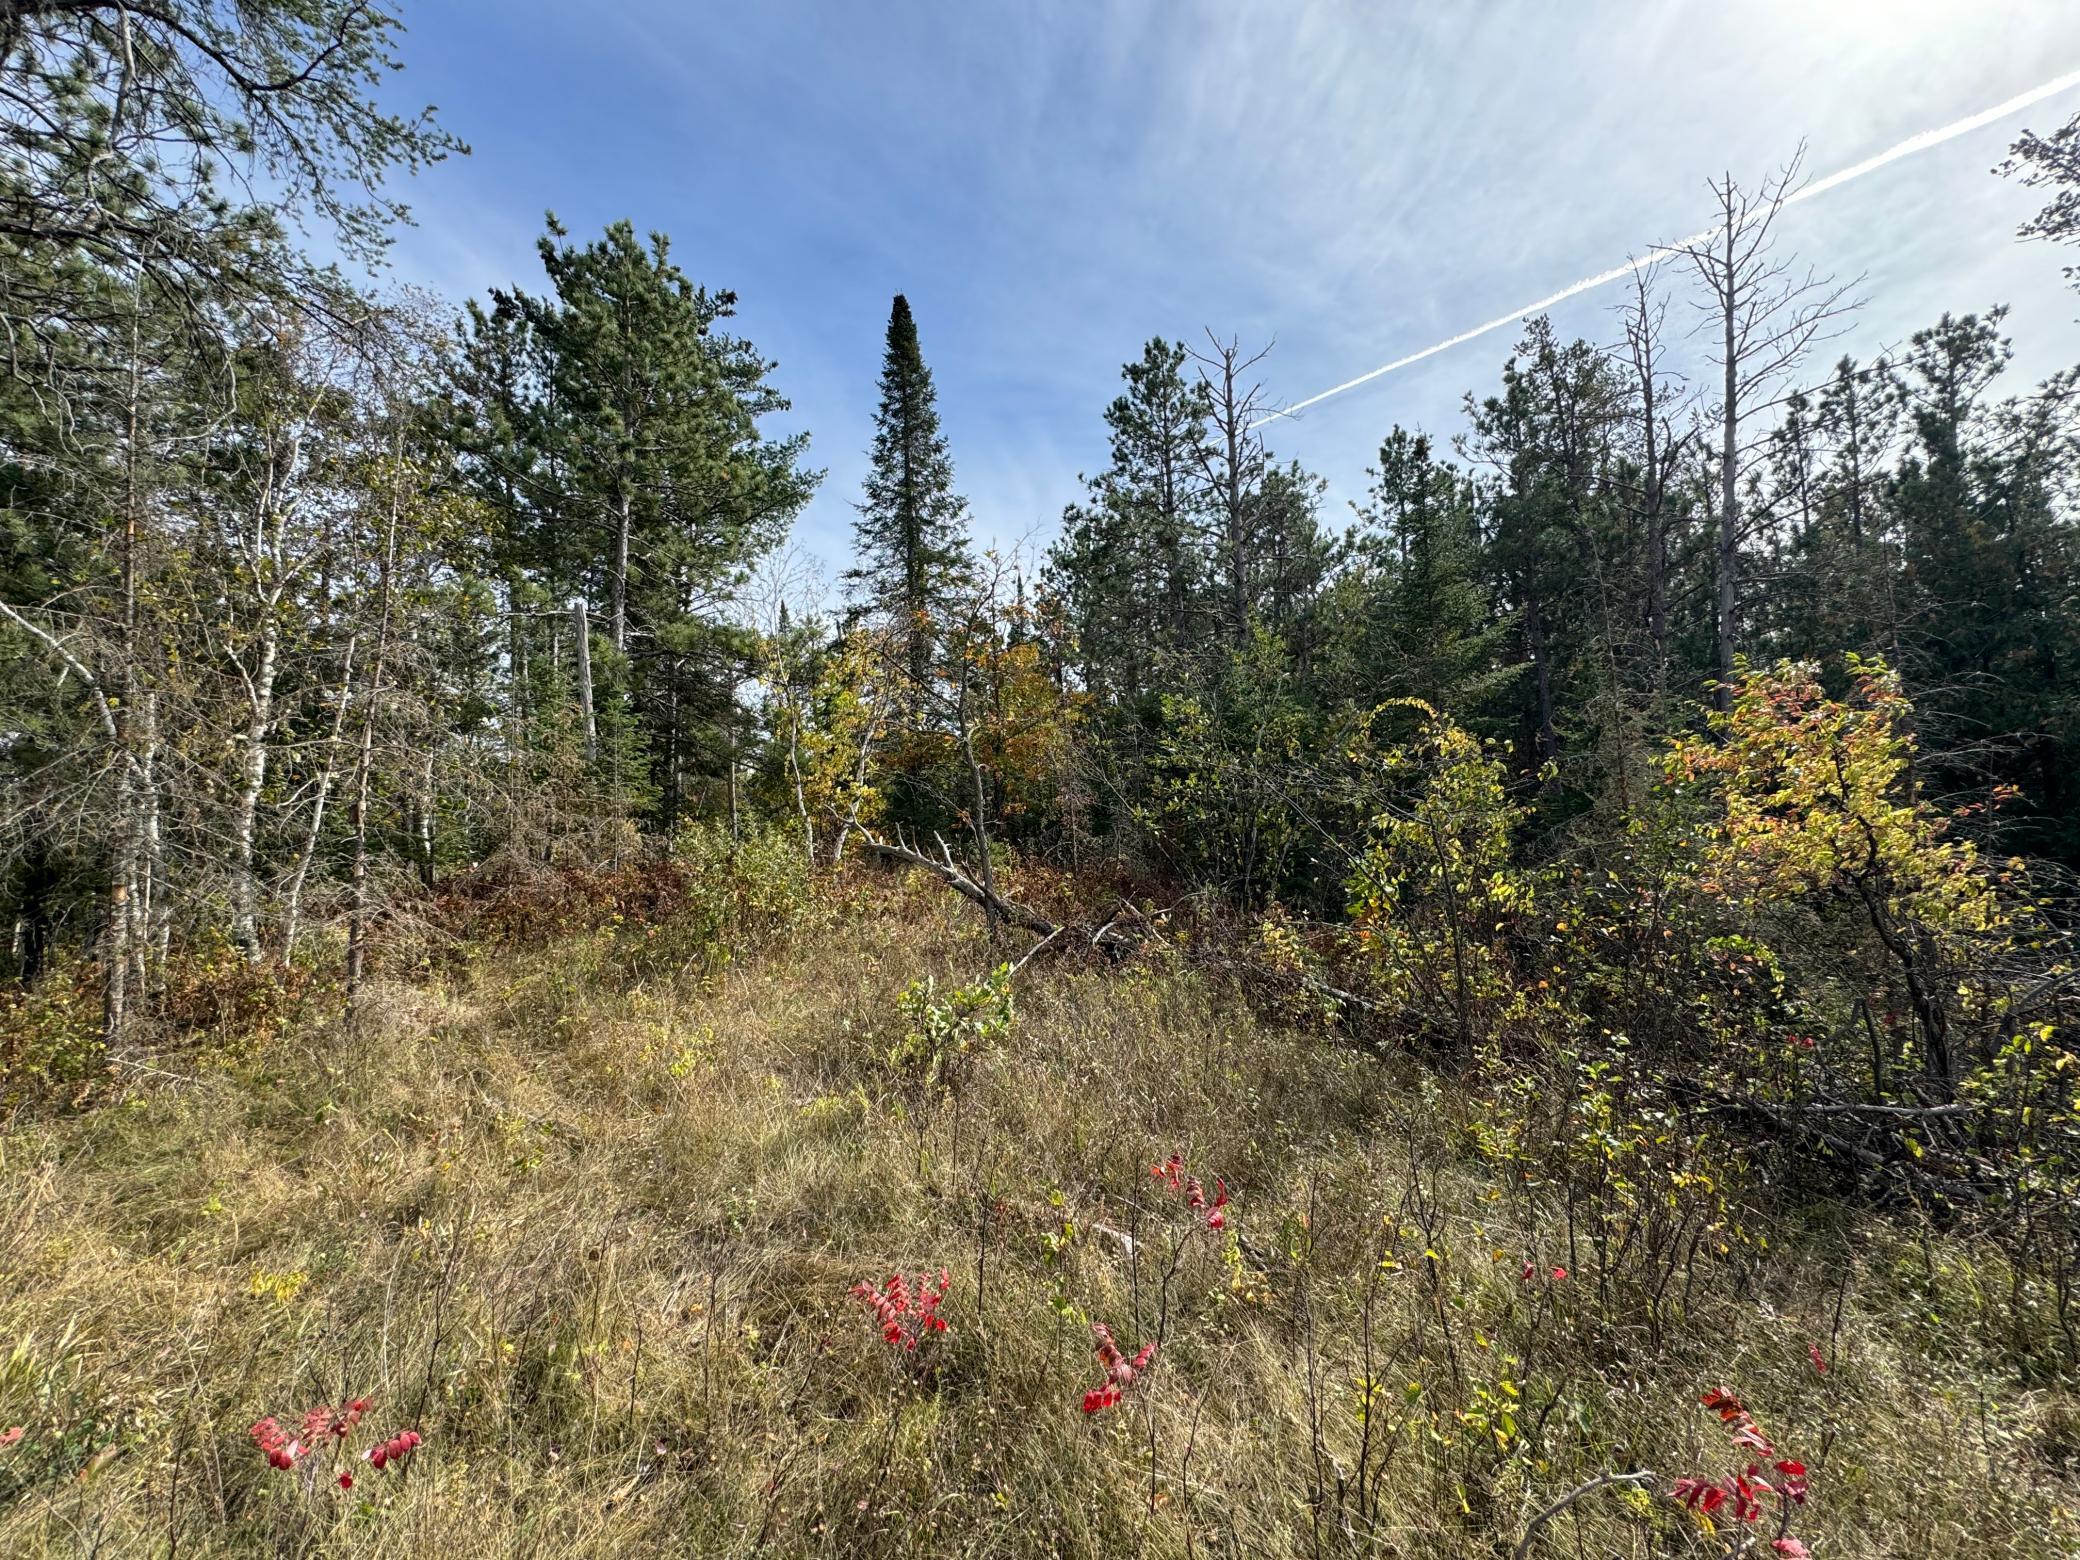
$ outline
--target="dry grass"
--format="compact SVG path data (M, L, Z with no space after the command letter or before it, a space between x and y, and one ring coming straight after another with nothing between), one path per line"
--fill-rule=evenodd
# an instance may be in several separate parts
M1730 1383L1814 1477L1798 1530L1822 1557L2080 1553L2080 1407L2054 1374L2029 1383L2003 1350L2000 1264L1980 1248L1822 1209L1696 1264L1677 1320L1653 1346L1639 1307L1590 1268L1525 1285L1520 1264L1564 1260L1562 1235L1468 1151L1455 1090L1253 1017L1231 992L1159 959L1126 972L1035 964L1020 977L1017 1025L922 1128L898 1109L886 1062L897 990L916 975L971 979L991 958L977 928L930 900L893 892L739 957L720 978L635 981L604 938L494 960L436 987L390 990L356 1037L328 1027L71 1117L15 1122L0 1155L0 1422L26 1431L0 1458L0 1553L735 1554L1509 1555L1530 1513L1600 1470L1724 1465L1700 1390ZM251 1421L361 1394L376 1426L418 1425L427 1441L403 1476L363 1474L350 1496L267 1468L245 1439ZM1540 1555L1723 1554L1668 1500L1603 1492L1552 1525ZM951 1331L922 1375L894 1360L847 1289L896 1265L952 1269ZM1175 1149L1234 1188L1232 1240L1196 1234L1162 1303L1168 1239L1187 1226L1153 1190L1146 1166ZM1085 1418L1093 1318L1133 1345L1164 1329L1157 1365L1114 1412ZM1351 1521L1366 1376L1375 1378L1371 1531ZM1373 1367L1361 1341L1369 1285Z

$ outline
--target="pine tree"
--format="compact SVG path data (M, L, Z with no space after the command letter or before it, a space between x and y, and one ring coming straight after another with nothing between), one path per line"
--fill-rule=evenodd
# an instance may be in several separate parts
M1321 630L1318 610L1322 593L1343 555L1338 540L1320 524L1320 505L1327 484L1294 461L1266 469L1253 523L1257 550L1252 607L1290 655L1296 675L1304 681L1310 677Z
M1517 738L1519 758L1540 767L1559 761L1564 747L1608 747L1606 729L1587 744L1565 741L1563 728L1582 715L1605 729L1616 725L1614 662L1622 633L1614 587L1626 531L1607 472L1625 403L1623 388L1609 359L1582 340L1563 344L1544 316L1533 320L1504 369L1503 392L1468 408L1474 429L1466 447L1494 473L1488 558L1501 600L1514 616L1529 674Z
M2010 147L2010 156L1995 171L2016 178L2027 188L2048 188L2052 193L2045 206L2018 229L2018 235L2065 245L2080 243L2080 115L2076 115L2047 137L2026 130ZM2064 266L2067 282L2080 288L2080 265Z
M523 310L544 354L547 382L541 429L562 481L560 526L577 534L560 539L582 559L581 572L597 578L606 598L609 638L616 653L627 649L632 569L647 540L667 535L690 517L674 513L676 496L727 482L728 424L738 417L704 337L735 300L696 289L670 261L665 237L655 234L646 248L627 221L611 225L603 239L582 247L554 242L565 234L553 219L538 247L555 296L524 301Z
M722 328L734 310L735 294L696 287L674 262L661 233L644 242L625 220L580 247L553 220L538 249L554 292L545 297L494 291L492 310L472 309L472 337L456 391L467 407L457 437L480 497L504 522L499 558L516 611L534 593L558 607L574 596L606 610L593 629L606 639L596 720L587 734L623 803L655 798L665 824L674 822L693 781L726 781L742 720L733 689L752 657L749 640L726 622L725 607L745 568L776 545L819 479L800 464L805 437L765 438L758 420L788 404L768 381L774 365Z
M1087 690L1125 703L1146 694L1160 660L1174 668L1193 644L1194 621L1201 613L1209 568L1206 543L1208 495L1202 472L1211 408L1203 385L1184 378L1185 348L1156 338L1146 343L1140 360L1122 366L1126 388L1103 413L1111 437L1108 468L1089 481L1089 499L1064 513L1063 534L1049 557L1049 577L1068 608Z
M847 575L867 608L895 625L912 690L923 690L929 680L941 624L969 563L966 503L953 489L953 468L937 414L935 392L906 297L894 297L887 330L874 441L855 528L857 564Z
M1520 671L1506 656L1508 623L1498 614L1483 577L1472 487L1452 465L1432 458L1428 439L1396 426L1381 445L1369 504L1358 512L1364 524L1354 540L1365 563L1363 681L1351 690L1357 705L1368 708L1390 698L1418 698L1467 722L1483 715L1492 694Z

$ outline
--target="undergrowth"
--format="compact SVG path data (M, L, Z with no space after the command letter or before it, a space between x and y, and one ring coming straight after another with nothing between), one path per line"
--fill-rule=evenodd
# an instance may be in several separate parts
M981 928L914 884L862 883L739 906L729 937L675 905L572 895L559 927L485 910L470 951L383 987L354 1017L317 1008L266 1043L191 1047L81 1105L15 1112L0 1148L0 1550L6 1553L1510 1555L1545 1510L1600 1474L1648 1474L1587 1491L1530 1535L1533 1556L1767 1554L1774 1539L1826 1556L2071 1555L2080 1544L2080 1400L2043 1334L2014 1325L2012 1280L1995 1245L1909 1218L1771 1192L1739 1165L1684 1151L1680 1125L1635 1120L1607 1072L1566 1083L1586 1124L1573 1147L1524 1140L1525 1092L1356 1051L1266 1013L1171 945L1118 965L1037 959L1011 976ZM1738 1437L1765 1424L1774 1466Z

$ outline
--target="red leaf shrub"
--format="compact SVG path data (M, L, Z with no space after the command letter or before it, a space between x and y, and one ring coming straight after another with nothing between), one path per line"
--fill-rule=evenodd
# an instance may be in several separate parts
M1706 1521L1720 1514L1751 1528L1761 1523L1774 1502L1777 1530L1769 1545L1776 1554L1796 1557L1810 1554L1802 1542L1788 1533L1793 1509L1805 1503L1808 1492L1806 1465L1795 1459L1778 1456L1773 1444L1742 1400L1725 1387L1708 1391L1699 1401L1728 1427L1730 1446L1742 1461L1739 1470L1725 1477L1686 1476L1673 1481L1671 1498Z
M935 1286L926 1273L920 1271L913 1281L896 1271L878 1289L864 1281L854 1286L850 1293L875 1312L886 1344L914 1355L923 1337L933 1333L947 1333L950 1327L937 1312L950 1287L950 1272L941 1269Z
M1156 1351L1156 1343L1149 1341L1129 1360L1118 1347L1104 1323L1092 1323L1094 1350L1104 1377L1103 1384L1083 1395L1082 1410L1085 1415L1093 1415L1120 1402L1124 1393L1149 1366Z

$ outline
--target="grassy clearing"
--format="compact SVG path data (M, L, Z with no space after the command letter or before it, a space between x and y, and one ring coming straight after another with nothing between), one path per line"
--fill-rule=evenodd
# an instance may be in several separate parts
M1646 1298L1472 1151L1473 1098L1407 1064L1356 1054L1256 1015L1217 981L1159 957L1126 969L1029 966L1009 1034L962 1062L953 1100L899 1085L889 1066L898 992L915 977L970 981L992 961L978 927L933 899L893 888L827 911L706 976L628 957L627 929L483 961L440 982L389 988L357 1034L326 1025L69 1116L15 1118L0 1149L0 1424L25 1430L0 1456L0 1552L471 1554L1510 1554L1532 1513L1599 1471L1657 1469L1661 1492L1600 1491L1551 1524L1534 1553L1558 1557L1728 1552L1665 1495L1666 1476L1726 1469L1725 1436L1698 1396L1731 1385L1812 1481L1795 1530L1822 1557L2080 1553L2080 1400L2003 1330L2006 1276L1994 1254L1961 1239L1821 1207L1705 1243L1670 1294ZM361 1468L352 1492L269 1468L246 1439L251 1422L360 1395L376 1431L416 1425L427 1441L399 1474ZM849 1287L896 1269L951 1270L950 1329L910 1358L885 1345ZM1156 1363L1115 1408L1086 1418L1095 1320L1131 1350L1161 1333ZM1148 1171L1171 1152L1232 1189L1227 1229L1209 1232Z

